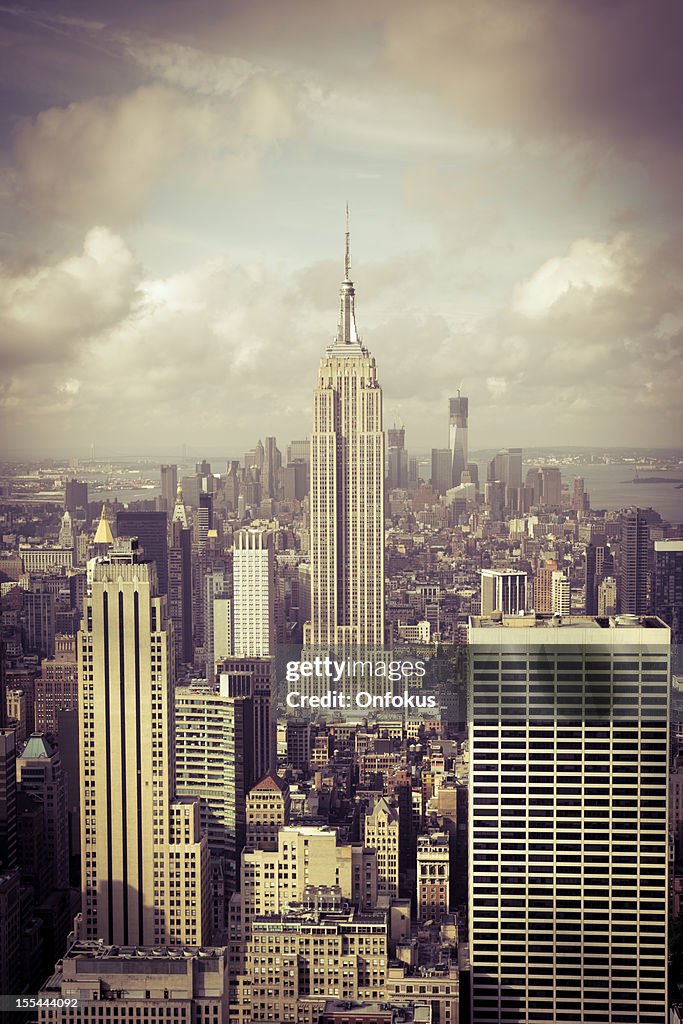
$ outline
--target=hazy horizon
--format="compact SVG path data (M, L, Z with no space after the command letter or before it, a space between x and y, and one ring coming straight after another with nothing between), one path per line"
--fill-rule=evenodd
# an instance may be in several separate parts
M408 448L426 450L447 443L448 399L459 388L469 396L471 448L545 445L670 447L682 437L683 284L680 274L683 69L678 55L683 9L671 0L645 5L484 0L479 4L374 0L333 7L305 0L251 5L204 0L192 5L65 0L57 10L0 5L2 112L0 143L0 360L0 426L4 451L132 450L142 439L156 450L200 449L220 435L231 450L249 446L266 433L288 440L310 430L318 361L335 333L343 256L344 207L350 203L352 271L359 329L376 362L384 396L384 426L404 422Z

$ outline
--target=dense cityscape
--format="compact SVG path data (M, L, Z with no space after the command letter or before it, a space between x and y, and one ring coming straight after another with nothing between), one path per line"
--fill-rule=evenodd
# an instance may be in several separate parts
M167 462L157 469L90 458L79 464L4 463L1 487L2 723L0 735L0 978L5 1010L23 1011L25 1020L361 1024L563 1021L657 1023L680 1020L683 989L680 895L683 884L683 702L678 700L683 608L683 531L651 507L598 508L576 470L577 456L502 448L475 462L470 456L468 396L458 390L438 416L447 445L411 458L404 427L383 424L381 371L357 330L348 227L337 331L321 358L308 435L281 446L268 435L238 459ZM625 486L665 484L675 500L683 464L675 452L581 454L586 463L616 463Z
M24 1024L683 1024L683 241L680 186L683 163L683 5L675 0L477 0L252 0L3 0L0 24L0 1020Z

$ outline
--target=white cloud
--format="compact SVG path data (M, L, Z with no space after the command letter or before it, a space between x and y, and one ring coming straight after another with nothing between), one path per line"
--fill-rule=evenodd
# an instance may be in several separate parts
M164 182L175 181L186 188L210 183L225 188L236 175L248 180L258 169L259 162L272 145L293 135L297 124L297 97L288 82L260 73L249 76L234 97L218 98L193 94L165 84L146 85L119 97L97 98L42 111L34 118L20 119L13 132L16 188L20 199L41 214L82 224L99 222L120 226L140 216L154 191Z
M140 213L152 188L165 178L181 153L187 137L196 134L194 111L182 95L164 86L142 87L123 97L99 98L43 111L34 118L20 121L14 131L14 151L20 179L20 196L41 212L61 218L87 222L96 219L118 224Z
M135 299L135 293L140 274L132 253L120 237L103 227L95 227L87 233L81 254L67 257L51 266L40 267L23 274L6 271L0 274L0 350L4 367L25 363L55 363L69 360L74 347L104 330L128 314Z
M168 84L205 96L235 95L257 69L248 61L241 58L208 53L189 46L173 43L160 39L124 38L123 42L126 51L142 69Z
M611 243L602 243L586 238L575 241L570 247L566 255L549 259L526 281L515 288L512 305L514 311L530 317L543 317L557 302L572 290L586 289L596 291L623 287L621 257L627 239L626 235L619 235Z
M24 273L5 274L0 286L6 376L0 387L0 407L5 411L6 444L69 445L86 435L120 450L205 439L233 451L265 432L292 438L310 429L311 405L318 361L334 331L339 267L328 261L291 274L216 257L164 276L144 272L121 237L100 227L86 234L82 252ZM430 262L416 259L366 267L359 278L358 321L377 365L384 392L387 424L398 412L408 428L410 450L416 453L443 442L447 423L447 398L459 385L470 398L472 445L528 443L541 434L545 443L588 443L598 430L634 431L633 409L638 409L640 436L647 444L670 438L680 426L681 334L679 329L680 279L662 272L669 254L638 254L628 242L614 251L613 264L621 268L618 287L607 286L611 274L600 274L601 260L574 257L583 270L544 313L525 317L510 305L464 329L446 316L426 312L423 291L411 285L429 274Z
M507 392L508 388L507 381L503 378L493 376L486 379L486 386L492 398L495 400L503 396Z

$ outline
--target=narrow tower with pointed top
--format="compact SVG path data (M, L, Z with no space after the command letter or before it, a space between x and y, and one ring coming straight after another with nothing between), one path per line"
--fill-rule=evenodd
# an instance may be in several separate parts
M384 548L383 525L384 487L384 438L382 420L382 393L377 377L375 361L363 343L355 322L355 289L350 278L350 239L347 210L344 275L340 290L340 311L337 335L321 359L314 401L314 420L311 441L311 620L305 627L305 644L313 646L381 646L384 639Z
M173 623L174 652L176 668L181 664L189 664L193 661L192 624L192 565L191 561L192 541L192 533L182 495L182 486L178 484L174 509L169 526L168 571L168 601L169 617Z

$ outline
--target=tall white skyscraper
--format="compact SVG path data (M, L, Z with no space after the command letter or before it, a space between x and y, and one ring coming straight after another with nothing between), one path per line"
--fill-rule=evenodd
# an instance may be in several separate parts
M203 576L204 606L205 662L206 678L209 683L215 682L216 668L215 631L215 614L218 606L218 602L225 598L229 598L229 583L222 569L208 570ZM219 619L221 614L219 610Z
M469 745L471 778L469 915L473 1024L560 1024L662 1024L667 1014L667 834L669 629L655 617L575 618L556 620L528 615L489 619L477 616L470 621Z
M226 680L218 688L195 681L175 688L176 732L176 781L178 794L201 799L200 818L202 827L207 833L210 854L222 861L226 886L231 892L236 889L239 876L239 858L246 839L246 796L254 782L253 699L245 696L230 697ZM219 938L220 925L214 936L214 941Z
M567 616L570 614L571 606L571 584L570 580L563 570L558 569L552 572L551 581L551 610L554 615Z
M255 524L236 534L233 556L232 655L217 663L221 684L221 692L230 697L245 696L253 699L252 733L248 740L253 749L254 780L258 780L276 766L276 717L274 704L275 686L274 660L276 640L275 617L275 568L273 534L264 524Z
M384 438L382 420L382 393L377 377L375 361L357 333L354 308L355 292L350 276L349 234L347 221L345 275L340 291L340 313L337 335L320 362L318 384L314 398L314 421L311 439L311 620L303 631L305 644L315 646L380 646L384 639Z
M92 591L86 605L85 629L79 634L79 716L81 793L82 937L119 945L200 944L207 942L209 925L208 849L206 836L200 837L199 800L174 797L174 699L172 643L167 617L166 596L158 596L155 566L150 563L136 563L131 548L130 561L103 559L92 562Z
M274 609L275 605L274 562L273 534L266 526L254 525L238 532L235 538L233 557L233 651L236 656L247 657L268 657L274 653L275 637Z

